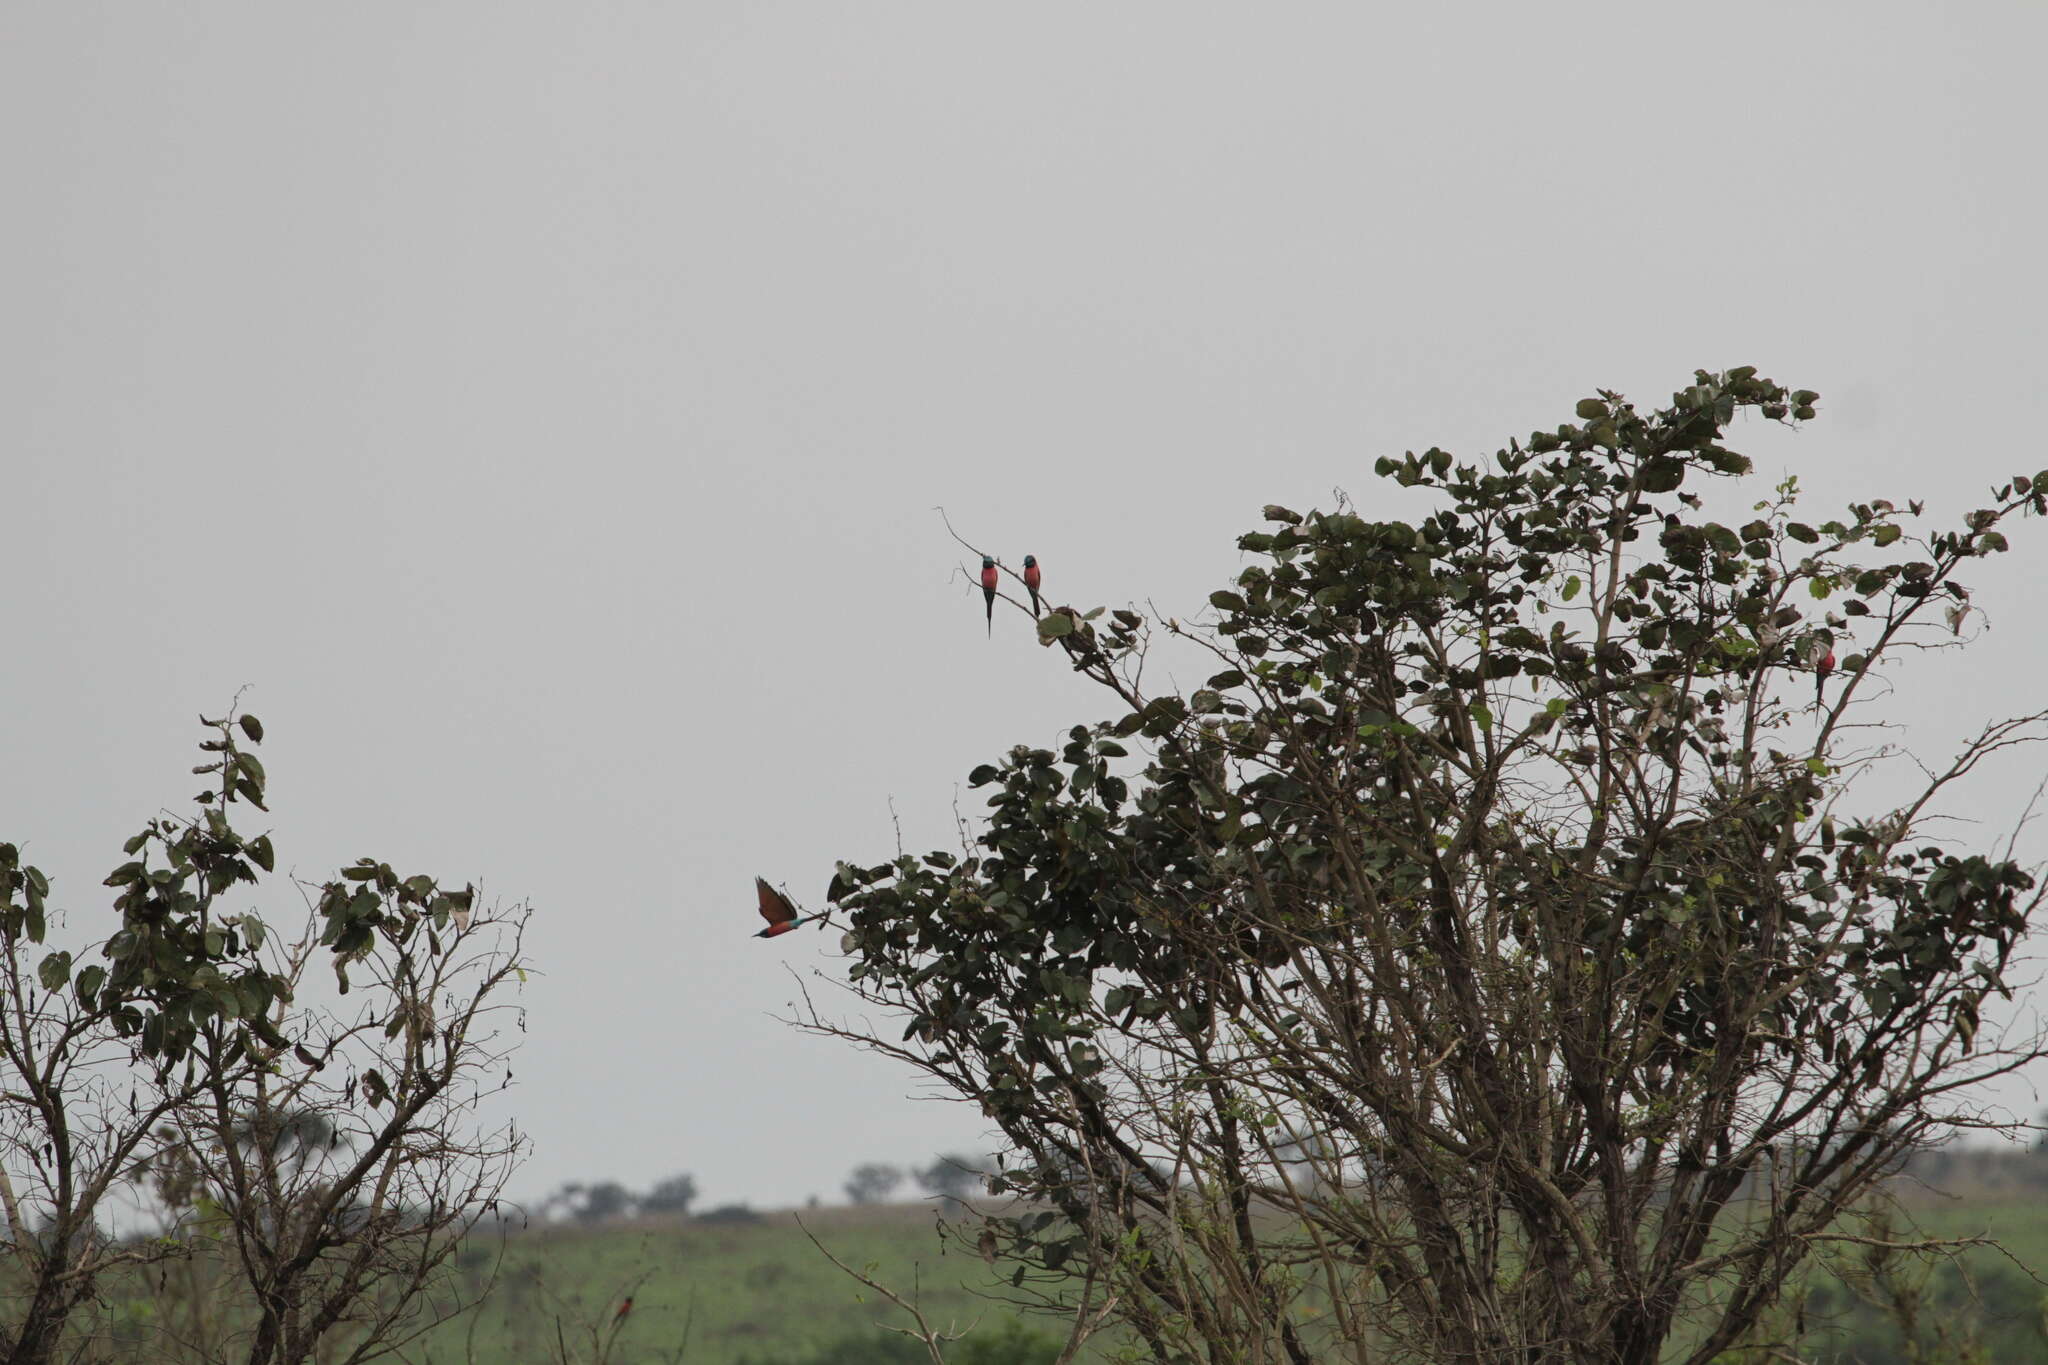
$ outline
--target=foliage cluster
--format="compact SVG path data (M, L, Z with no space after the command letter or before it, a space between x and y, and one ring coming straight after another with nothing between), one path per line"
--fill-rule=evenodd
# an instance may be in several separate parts
M50 880L11 844L0 844L0 1201L6 1219L0 1325L7 1358L28 1365L61 1358L244 1359L253 1365L310 1360L321 1350L365 1357L394 1349L465 1305L449 1288L448 1262L465 1231L490 1209L525 1147L518 1133L483 1123L477 1110L512 1044L523 910L497 916L478 907L474 894L364 858L321 885L300 887L306 903L297 932L285 935L236 898L276 870L271 835L236 828L236 811L268 813L261 722L232 712L206 726L195 814L153 818L130 840L109 877L118 926L74 949L48 946ZM154 1230L115 1236L107 1229L120 1208ZM334 972L332 992L309 974L322 962Z
M1906 651L1961 646L1980 615L1961 576L2007 547L2007 524L2044 508L2048 474L2015 476L1954 527L1921 530L1922 505L1876 498L1806 521L1790 478L1726 521L1713 483L1752 472L1724 437L1739 415L1804 422L1819 399L1741 369L1708 374L1648 411L1608 391L1578 403L1574 420L1468 464L1441 450L1378 461L1378 473L1434 503L1416 523L1272 506L1209 624L1164 623L1169 634L1215 659L1203 687L1148 695L1141 670L1155 627L1136 611L1050 610L1039 633L1120 704L1055 750L1022 745L969 779L989 791L987 822L968 849L841 866L829 894L843 908L853 990L903 1018L901 1040L812 1016L811 1025L892 1053L983 1108L1011 1144L1002 1186L1051 1208L989 1221L983 1233L1083 1318L1106 1302L1156 1359L1570 1361L1650 1365L1688 1317L1699 1329L1681 1358L1702 1365L1766 1329L1785 1282L1904 1155L1963 1126L1986 1124L1967 1088L2044 1055L2040 1039L1985 1024L2041 892L2016 860L1932 834L1941 792L1996 752L2041 737L2042 713L1989 724L1896 805L1857 810L1849 782L1890 755L1855 723Z

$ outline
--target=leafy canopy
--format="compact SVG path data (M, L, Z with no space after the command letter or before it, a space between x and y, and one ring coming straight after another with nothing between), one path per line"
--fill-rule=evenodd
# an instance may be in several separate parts
M1707 494L1752 469L1723 439L1738 414L1804 422L1819 399L1739 368L1697 379L1650 412L1608 391L1578 403L1574 420L1470 465L1441 450L1378 461L1377 473L1435 501L1416 523L1271 506L1211 624L1165 628L1215 658L1215 674L1188 695L1144 693L1140 666L1156 628L1134 611L1049 611L1038 631L1121 703L1110 720L1074 727L1059 750L1021 746L969 777L991 795L973 847L839 869L830 892L844 910L853 989L905 1014L903 1038L874 1040L983 1106L1013 1142L1011 1186L1061 1210L999 1229L1028 1264L1121 1266L1119 1313L1163 1356L1245 1334L1301 1360L1339 1338L1486 1360L1569 1339L1591 1360L1653 1360L1687 1296L1715 1295L1703 1353L1740 1339L1811 1244L1905 1150L1958 1122L1953 1089L2041 1054L1979 1046L1980 1020L2037 903L2033 876L2014 862L1922 836L1930 801L1990 753L2036 735L2040 716L1993 724L1899 809L1859 816L1840 805L1851 769L1882 754L1849 748L1842 724L1901 650L1958 644L1974 610L1958 572L2005 548L2008 518L2042 510L2048 474L2016 477L1956 528L1919 532L1920 506L1872 498L1818 523L1799 520L1794 479L1726 522L1708 513ZM1767 1209L1726 1216L1766 1176L1786 1183Z

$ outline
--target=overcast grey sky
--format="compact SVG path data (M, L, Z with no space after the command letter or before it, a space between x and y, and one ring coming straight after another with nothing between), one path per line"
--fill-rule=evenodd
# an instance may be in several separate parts
M1036 552L1054 599L1196 609L1239 563L1232 541L1266 503L1380 502L1373 458L1435 443L1471 456L1561 419L1597 386L1660 402L1696 368L1746 364L1825 397L1808 432L1742 431L1767 473L1797 472L1819 501L1926 494L1949 515L2044 459L2043 5L1866 5L550 4L12 3L0 9L0 608L0 837L27 844L77 924L98 925L121 838L188 794L194 721L245 685L264 722L279 859L312 876L365 853L536 903L530 1031L511 1108L538 1143L518 1190L607 1175L637 1186L687 1169L713 1202L832 1196L852 1164L982 1148L977 1114L907 1098L908 1075L776 1025L798 970L828 963L825 935L753 940L756 871L815 902L835 860L892 853L891 797L912 848L946 845L962 776L979 761L1107 709L1009 619L991 643L933 505L1014 563ZM2041 705L2041 539L1976 575L1995 630L1969 663L1901 685L1912 740L1934 746L1966 717ZM2002 830L2033 773L1992 773L1967 808Z

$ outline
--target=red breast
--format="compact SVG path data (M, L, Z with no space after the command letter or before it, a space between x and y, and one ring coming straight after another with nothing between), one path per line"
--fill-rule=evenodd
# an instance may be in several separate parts
M992 566L982 570L981 583L984 588L994 588L998 585L999 579L998 570Z

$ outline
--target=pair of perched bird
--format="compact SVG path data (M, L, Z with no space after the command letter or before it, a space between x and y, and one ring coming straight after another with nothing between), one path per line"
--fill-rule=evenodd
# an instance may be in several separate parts
M993 556L983 555L980 583L984 593L988 634L992 637L993 606L999 583L999 569ZM1030 595L1034 619L1040 615L1039 589L1041 580L1041 572L1034 555L1027 554L1023 561L1022 579Z
M767 927L753 936L771 938L792 931L804 923L822 919L822 915L807 915L799 912L788 897L757 876L756 883L760 914L767 922ZM984 593L988 632L992 636L994 603L999 585L999 568L993 556L983 555L980 581ZM1021 578L1029 594L1034 618L1041 614L1040 591L1042 576L1040 567L1034 555L1024 556Z

